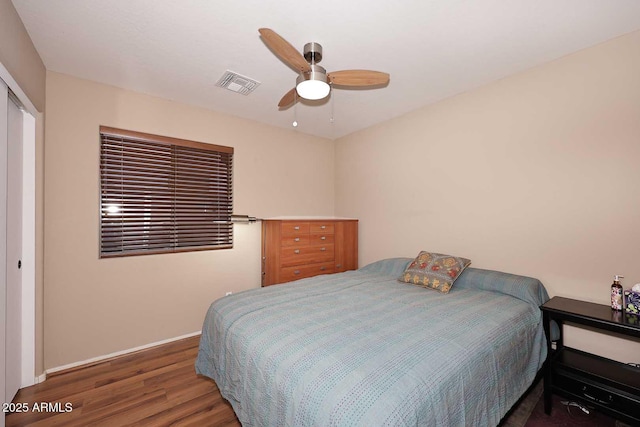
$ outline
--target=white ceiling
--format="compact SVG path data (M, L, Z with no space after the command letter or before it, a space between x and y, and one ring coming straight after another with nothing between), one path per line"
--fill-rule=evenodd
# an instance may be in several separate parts
M12 0L47 69L291 129L295 114L299 124L297 131L334 139L437 101L627 33L640 29L640 0L324 0L320 1L286 0L270 1L154 0ZM322 64L329 72L346 69L369 69L391 73L388 87L372 90L333 90L329 101L316 105L302 104L279 112L277 102L295 83L296 73L277 58L262 41L257 30L262 27L272 28L299 50L310 40L322 44L324 52ZM227 68L262 82L252 94L245 96L214 86Z

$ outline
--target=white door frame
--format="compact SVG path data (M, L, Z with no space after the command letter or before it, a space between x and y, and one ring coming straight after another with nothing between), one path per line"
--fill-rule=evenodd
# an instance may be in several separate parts
M6 387L7 373L7 362L6 358L7 340L7 330L6 326L7 310L7 295L8 291L7 282L7 207L8 165L8 101L8 94L4 82L0 82L0 117L0 231L0 282L2 282L2 286L0 286L0 316L2 317L0 331L0 394L1 402L4 403L8 400ZM0 416L0 427L5 427L5 413Z
M24 107L23 122L23 167L22 240L22 320L22 362L21 387L26 387L35 384L36 380L35 363L35 260L36 253L35 238L36 225L35 220L35 167L36 163L35 158L36 116L41 120L42 116L5 67L0 62L0 77L8 86L18 98Z
M22 364L21 387L27 387L36 383L35 360L35 316L36 300L35 289L36 278L35 271L36 249L35 245L36 241L35 231L36 227L35 196L36 192L35 177L35 139L36 133L35 128L36 122L34 116L25 111L23 115L23 171L22 182L23 192L22 215L22 304Z

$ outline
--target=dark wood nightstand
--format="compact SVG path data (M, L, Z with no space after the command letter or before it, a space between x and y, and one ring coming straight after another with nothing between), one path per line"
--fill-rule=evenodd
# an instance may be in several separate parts
M640 338L640 318L634 315L612 310L609 306L560 297L554 297L542 306L544 327L547 338L548 356L545 369L544 390L545 413L550 414L552 403L552 393L556 393L566 398L579 401L604 413L635 426L640 424L640 368L564 346L563 341L563 324L567 322L627 336ZM556 321L561 331L554 350L550 338L551 321Z

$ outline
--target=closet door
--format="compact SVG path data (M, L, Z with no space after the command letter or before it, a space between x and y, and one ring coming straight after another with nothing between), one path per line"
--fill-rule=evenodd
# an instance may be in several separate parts
M9 99L6 85L0 79L0 284L0 317L3 321L0 330L0 390L3 402L11 402L20 386L21 380L21 322L22 306L21 302L22 284L19 262L22 250L22 122L23 114L15 104ZM4 424L4 417L1 418L0 426Z
M10 99L8 103L7 126L8 130L7 147L7 191L6 264L6 274L7 282L6 297L7 301L6 312L6 398L9 402L14 397L21 385L22 363L22 278L21 270L22 244L22 216L23 126L23 113Z
M6 389L6 336L7 325L6 321L7 291L7 267L6 263L7 247L6 239L7 235L7 168L7 137L8 133L7 129L8 107L7 87L0 78L0 319L2 319L0 330L0 393L2 396L2 403L7 402ZM4 426L4 413L0 419L0 426Z

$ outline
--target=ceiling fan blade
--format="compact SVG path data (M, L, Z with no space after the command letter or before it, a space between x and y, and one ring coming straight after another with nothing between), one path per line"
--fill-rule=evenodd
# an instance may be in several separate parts
M298 97L296 92L296 88L293 88L284 95L281 99L278 104L278 107L283 109L287 108L292 105L296 102Z
M271 29L265 28L258 29L258 31L269 48L282 60L287 64L299 72L309 72L311 69L309 64L305 59L300 52L299 52L288 42Z
M359 87L383 85L388 83L390 77L388 73L368 70L342 70L344 71L339 71L328 73L327 76L331 84L339 86L350 86Z

